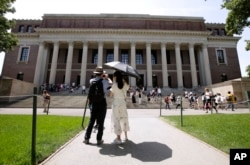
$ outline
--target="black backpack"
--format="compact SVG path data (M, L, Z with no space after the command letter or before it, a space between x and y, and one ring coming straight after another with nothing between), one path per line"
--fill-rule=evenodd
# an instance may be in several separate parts
M101 103L104 99L104 95L103 86L102 79L101 79L97 81L93 81L91 84L88 95L88 98L90 102L90 104L94 103L95 104Z

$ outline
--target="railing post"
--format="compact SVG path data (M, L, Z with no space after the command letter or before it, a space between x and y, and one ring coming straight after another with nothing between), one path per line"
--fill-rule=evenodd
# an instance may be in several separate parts
M37 87L34 87L33 98L33 108L32 123L32 137L31 152L31 163L32 165L36 165L36 125L37 109Z

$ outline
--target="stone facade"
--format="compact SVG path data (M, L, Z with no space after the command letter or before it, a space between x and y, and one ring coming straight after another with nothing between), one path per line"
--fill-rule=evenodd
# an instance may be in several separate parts
M113 70L103 65L110 61L119 61L130 64L140 73L142 79L137 79L128 77L127 80L131 86L146 86L150 88L157 86L164 88L194 88L198 86L204 86L216 83L221 82L221 75L225 74L228 80L239 78L241 77L240 69L236 46L239 38L227 35L223 24L213 24L205 23L203 17L180 17L122 14L108 14L90 15L78 14L74 15L60 14L45 14L42 20L16 20L16 25L11 32L16 34L19 40L19 45L6 54L3 70L3 75L24 80L39 85L44 83L55 84L65 83L70 85L73 81L78 85L84 85L89 86L89 80L93 75L93 71L96 66L103 66L107 72L112 76Z

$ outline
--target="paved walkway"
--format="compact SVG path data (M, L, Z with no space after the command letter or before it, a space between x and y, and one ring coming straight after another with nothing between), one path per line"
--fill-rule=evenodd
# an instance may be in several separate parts
M111 110L108 110L107 116L105 122L105 127L103 139L104 139L104 144L99 146L96 145L96 133L92 133L91 145L86 145L82 143L84 137L85 131L80 132L79 134L41 164L42 165L84 165L88 164L101 165L108 165L112 164L127 165L153 164L188 165L229 165L229 155L224 153L205 143L166 123L159 116L161 111L154 109L128 109L129 119L131 129L128 133L129 141L121 145L115 145L111 143L116 136L110 131L110 122ZM49 116L50 115L67 115L82 116L83 109L51 109ZM26 108L0 108L0 114L32 114L32 109ZM200 110L184 110L183 115L196 114L202 114L209 115ZM180 110L172 110L170 111L162 110L162 115L176 115L180 114ZM249 109L239 109L235 112L229 111L220 111L220 113L249 113ZM38 114L42 114L42 109L38 109Z

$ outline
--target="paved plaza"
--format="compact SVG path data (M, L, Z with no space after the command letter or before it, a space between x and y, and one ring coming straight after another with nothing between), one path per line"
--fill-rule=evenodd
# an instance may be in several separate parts
M111 144L115 137L110 128L111 118L111 111L109 108L105 122L104 137L103 135L104 144L99 146L96 145L96 133L92 133L90 141L93 144L87 145L82 143L85 132L84 130L77 135L48 158L40 165L84 165L88 164L101 165L109 165L113 164L126 165L154 164L189 165L229 165L229 155L224 153L213 147L174 127L165 122L158 116L173 115L180 115L180 110L162 110L161 113L159 109L128 109L130 126L131 129L128 133L129 141L125 142L121 145ZM83 112L83 109L77 108L70 109L66 108L54 108L50 110L49 116L50 115L82 116ZM0 108L0 114L32 114L32 108ZM188 109L182 112L184 115L199 114L210 115L201 110L196 110ZM236 113L249 113L249 109L239 109L235 112L229 111L221 111L218 113L225 113L229 114ZM39 115L45 115L40 107L37 111Z

